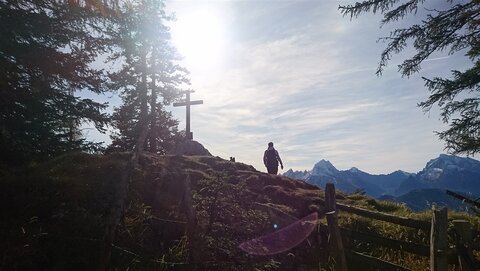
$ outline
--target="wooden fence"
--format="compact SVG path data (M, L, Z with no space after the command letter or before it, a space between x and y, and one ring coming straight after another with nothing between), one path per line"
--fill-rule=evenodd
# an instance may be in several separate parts
M323 230L327 230L329 234L329 250L334 260L336 271L348 271L346 259L362 262L386 271L411 271L410 269L367 255L354 251L352 247L345 247L344 240L355 240L372 244L383 247L411 253L417 255L430 258L430 271L448 271L448 264L457 264L461 271L469 271L480 270L478 263L473 256L473 250L478 248L473 242L472 226L468 221L460 220L452 221L455 244L452 248L448 246L448 218L447 209L433 207L431 221L424 221L401 217L351 206L342 204L336 203L335 188L332 183L327 183L325 191L325 213L327 220L327 226L323 226ZM338 215L339 211L351 213L364 217L430 232L430 241L428 245L420 244L383 237L374 233L363 233L339 227L338 222Z

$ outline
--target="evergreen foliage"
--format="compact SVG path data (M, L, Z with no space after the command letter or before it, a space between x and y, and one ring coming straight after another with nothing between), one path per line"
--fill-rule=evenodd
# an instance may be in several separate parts
M399 28L391 32L389 36L379 39L388 43L381 56L376 75L381 75L392 55L401 52L411 44L416 51L415 55L405 60L398 67L400 73L404 76L409 76L420 71L422 62L435 52L446 51L450 54L463 53L472 61L472 67L462 71L452 70L452 78L442 78L438 77L431 79L423 78L431 94L427 100L418 105L428 112L436 103L441 109L441 116L444 123L449 123L449 127L446 131L438 132L439 137L446 142L446 149L455 153L474 154L480 152L480 112L479 108L480 74L480 31L479 26L480 6L477 1L448 1L433 3L442 8L436 9L426 9L425 0L411 0L407 1L391 0L366 0L352 5L338 6L343 15L353 18L368 12L383 14L382 25L396 22L411 14L416 14L419 8L425 8L429 13L425 19L419 23L412 24L405 28Z
M164 23L173 19L165 14L163 0L141 2L133 2L120 8L117 24L118 28L112 29L112 43L118 46L110 59L123 61L123 67L118 71L110 74L111 82L110 86L113 90L121 92L123 103L120 107L116 108L113 117L113 125L117 129L117 133L111 136L112 144L108 149L127 151L133 149L136 138L147 121L149 126L149 131L145 148L151 152L164 154L181 136L177 129L178 121L173 119L171 113L166 111L163 107L179 97L179 87L190 82L186 79L187 71L175 63L179 58L174 47L171 45L169 29Z
M87 142L80 135L78 128L81 123L86 121L93 122L98 130L103 131L105 125L110 119L102 111L107 105L74 95L79 91L83 90L101 93L105 91L102 78L102 71L94 69L90 65L103 50L103 38L99 31L102 18L106 18L106 7L98 8L88 1L81 5L74 1L55 1L51 0L21 1L1 0L0 5L0 95L0 160L16 162L31 159L49 157L62 152L74 150L95 150L98 145Z

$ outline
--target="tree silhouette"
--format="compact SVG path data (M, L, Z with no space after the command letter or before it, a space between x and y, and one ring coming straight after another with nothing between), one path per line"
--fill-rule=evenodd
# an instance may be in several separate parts
M120 7L121 13L117 22L118 29L112 31L113 42L117 47L110 60L123 60L123 66L119 71L110 74L111 82L110 87L114 90L121 92L123 103L120 107L116 108L113 116L114 126L119 131L112 135L112 144L108 149L113 150L132 150L141 128L148 120L149 130L145 149L155 153L165 153L178 137L178 121L174 120L169 112L166 112L163 105L169 104L179 96L179 89L182 84L190 84L186 76L188 72L176 63L179 58L174 47L171 45L169 29L164 23L173 19L165 14L163 1L159 0L141 2L134 2Z
M108 16L103 12L109 11L104 5L101 8L86 4L80 5L74 1L60 1L48 0L30 1L20 0L18 1L0 1L0 68L0 160L14 162L46 157L70 150L95 150L96 146L82 138L78 130L79 125L85 121L93 122L98 130L104 131L104 126L110 119L102 111L107 105L76 95L79 90L101 93L105 91L102 78L103 74L101 70L93 69L90 65L105 48L98 25Z
M439 137L445 141L446 149L455 153L474 154L480 152L480 114L479 107L480 59L480 31L479 27L480 11L480 6L477 1L431 1L442 8L427 10L425 0L411 0L407 1L391 0L366 0L352 5L338 6L343 15L353 18L368 12L383 14L382 25L396 22L411 14L416 14L419 8L424 8L428 13L426 18L419 23L412 24L405 28L399 28L391 32L388 36L380 39L388 43L382 54L376 75L381 75L392 55L401 52L410 45L417 51L411 58L407 58L398 67L400 73L404 76L409 76L420 71L422 62L435 52L447 50L449 54L464 53L472 62L472 67L462 71L453 70L451 78L436 77L432 79L424 78L426 87L432 92L427 100L418 105L427 112L436 104L440 107L442 120L450 125L446 131L438 132Z

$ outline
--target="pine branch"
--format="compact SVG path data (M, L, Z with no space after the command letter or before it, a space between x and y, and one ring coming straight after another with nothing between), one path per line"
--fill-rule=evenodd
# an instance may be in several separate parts
M341 12L343 16L350 16L350 19L357 17L363 13L371 12L376 13L378 12L383 13L389 10L398 0L368 0L361 2L357 2L353 5L349 5L345 6L340 5L338 8Z

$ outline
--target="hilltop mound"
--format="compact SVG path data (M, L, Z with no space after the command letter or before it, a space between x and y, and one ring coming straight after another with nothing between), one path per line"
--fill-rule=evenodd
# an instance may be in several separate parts
M320 190L314 186L284 177L270 175L256 171L252 166L230 162L214 156L167 156L143 155L140 160L130 187L128 202L123 224L119 228L112 252L113 268L156 269L182 268L188 261L189 248L184 238L186 217L182 205L184 194L184 181L189 175L198 222L198 237L196 257L204 260L199 265L208 270L230 269L234 266L244 266L262 269L266 266L279 264L283 260L278 257L278 263L270 258L253 259L237 248L239 242L270 232L273 224L281 225L281 218L274 220L254 203L267 203L296 217L301 217L316 209L311 206L320 196ZM105 217L109 212L118 180L127 163L128 153L100 156L78 153L59 157L49 162L16 169L1 168L0 195L1 204L0 219L1 233L0 246L4 261L3 265L9 269L47 270L93 270L97 268L102 237L104 233Z
M177 155L197 155L208 156L212 156L210 152L200 143L198 141L192 140L187 140L177 144L174 148L174 150L172 154Z

